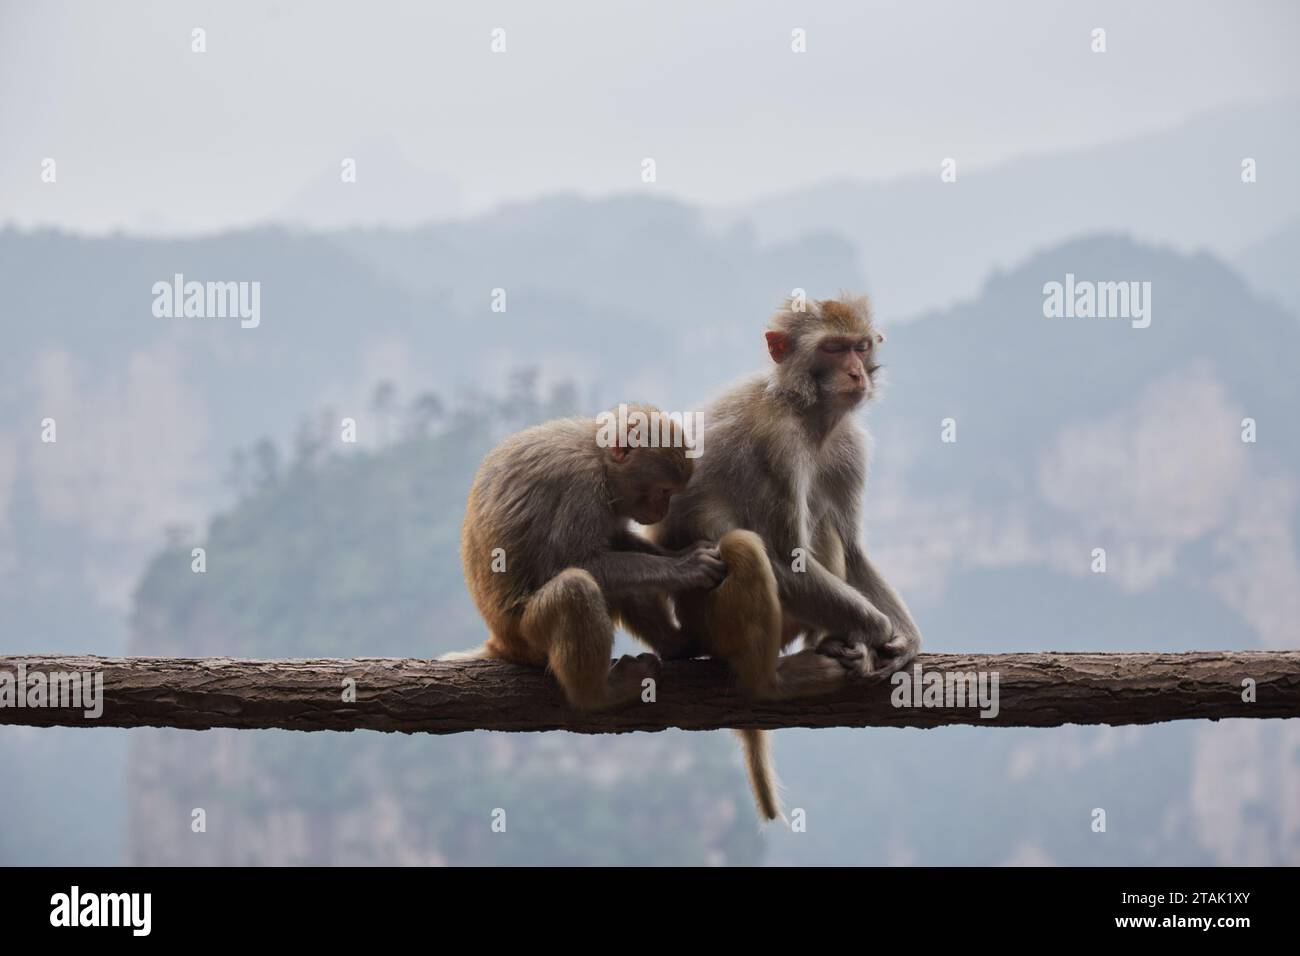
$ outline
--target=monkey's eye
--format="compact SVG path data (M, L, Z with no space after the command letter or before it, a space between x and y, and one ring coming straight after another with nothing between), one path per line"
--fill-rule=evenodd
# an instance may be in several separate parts
M822 351L833 354L845 352L848 347L842 343L832 342L822 344L820 347Z
M865 353L870 352L873 344L869 341L858 343L855 347L856 352Z

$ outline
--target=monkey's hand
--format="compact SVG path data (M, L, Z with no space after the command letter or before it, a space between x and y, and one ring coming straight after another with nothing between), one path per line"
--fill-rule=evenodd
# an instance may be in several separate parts
M909 632L898 632L884 645L873 649L874 660L872 673L886 676L909 666L915 658L920 648L920 636Z
M919 638L906 633L897 632L889 618L882 614L874 620L872 630L828 635L817 644L817 653L831 657L854 676L886 676L907 666L919 652Z
M696 546L674 558L675 580L673 590L706 590L717 586L726 576L727 568L721 557L719 548L707 545Z

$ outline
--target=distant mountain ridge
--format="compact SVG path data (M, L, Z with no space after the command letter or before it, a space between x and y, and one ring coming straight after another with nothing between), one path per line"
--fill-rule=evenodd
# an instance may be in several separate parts
M1245 104L1196 115L1176 127L1124 141L1024 157L983 169L966 169L957 155L957 181L940 181L940 156L935 156L933 173L877 182L833 182L711 213L717 222L752 221L762 241L777 242L809 234L834 233L854 242L870 288L885 314L907 316L974 294L992 267L1006 268L1035 252L1084 233L1106 231L1129 232L1144 241L1175 244L1185 251L1204 247L1225 258L1272 233L1300 214L1300 183L1289 172L1291 159L1300 149L1300 99ZM1257 160L1257 181L1248 185L1241 180L1243 159Z

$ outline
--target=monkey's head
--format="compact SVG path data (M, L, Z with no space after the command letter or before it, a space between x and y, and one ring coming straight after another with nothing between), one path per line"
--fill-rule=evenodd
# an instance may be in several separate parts
M694 463L686 454L688 449L681 424L651 405L624 405L601 415L601 421L614 426L608 440L598 442L602 445L607 488L615 514L643 525L654 525L666 517L672 496L684 490L692 475Z
M779 388L805 407L820 405L846 412L874 395L876 388L875 376L880 367L876 361L876 350L884 341L884 335L874 327L870 305L865 296L843 296L838 299L807 301L801 309L795 299L787 300L770 322L766 337L769 354L777 366L776 375Z

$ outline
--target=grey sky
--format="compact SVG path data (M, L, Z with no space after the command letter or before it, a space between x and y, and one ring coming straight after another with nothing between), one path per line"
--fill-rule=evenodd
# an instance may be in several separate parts
M0 223L47 224L96 231L117 227L210 230L272 219L313 204L313 185L337 183L341 157L354 156L382 219L405 220L566 189L596 195L644 188L701 202L731 203L836 177L875 179L927 169L954 155L966 170L1024 152L1054 150L1127 137L1215 106L1300 93L1295 53L1300 6L1292 2L988 3L573 2L569 3L37 3L0 0ZM646 155L658 161L658 183L642 186L639 163ZM1108 53L1089 52L1093 27L1107 29ZM45 156L58 161L57 185L39 182ZM508 53L490 53L490 30L506 29ZM808 53L789 50L794 27L808 30ZM190 52L190 30L207 30L207 53Z

